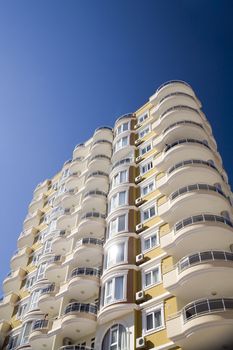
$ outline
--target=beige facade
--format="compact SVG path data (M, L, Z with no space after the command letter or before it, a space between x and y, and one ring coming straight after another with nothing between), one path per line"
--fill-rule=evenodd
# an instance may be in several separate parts
M18 241L18 250L11 260L11 272L3 282L4 297L0 303L0 347L5 350L126 350L143 349L166 350L209 350L232 349L233 339L233 287L232 283L233 253L232 195L211 128L201 108L201 104L191 87L183 81L172 81L161 86L145 105L135 112L118 118L113 128L99 127L88 141L75 147L72 158L64 164L60 172L36 187Z

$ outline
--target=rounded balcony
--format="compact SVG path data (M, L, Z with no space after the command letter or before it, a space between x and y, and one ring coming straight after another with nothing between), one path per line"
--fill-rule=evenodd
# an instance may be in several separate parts
M25 278L26 272L24 269L20 268L16 270L11 272L10 272L4 280L3 283L3 290L5 294L7 294L13 291L15 292L21 288L21 285L24 278Z
M109 141L104 139L100 139L93 142L91 149L91 155L94 156L100 154L105 154L106 156L111 157L112 151L112 142Z
M82 143L78 144L77 144L74 149L73 154L73 159L80 157L86 157L88 153L88 147L87 147Z
M209 297L214 296L223 295L229 298L232 294L232 277L231 279L233 268L233 252L217 251L208 250L191 254L179 260L174 268L164 273L163 278L163 283L165 288L174 295L187 302L196 298L200 298L204 295Z
M85 185L86 188L91 191L91 190L95 190L97 188L101 188L105 194L108 190L109 186L108 174L104 172L98 171L94 172L91 172L87 175Z
M220 249L228 251L233 242L233 223L227 218L223 216L210 214L201 214L199 215L194 215L177 222L171 232L162 236L161 239L161 248L165 250L169 255L173 255L175 258L179 259L186 255L191 254L194 250L198 251L200 248L200 241L202 250L216 250Z
M52 316L58 314L60 306L61 300L61 299L55 297L59 289L58 288L54 283L51 284L41 289L41 291L38 302L38 305L40 309L44 314L48 314Z
M102 262L103 248L103 241L95 238L84 238L78 241L77 240L76 246L74 250L73 256L75 263L77 260L77 264L81 266L91 267L96 266L100 266Z
M35 190L34 191L34 199L37 199L38 198L43 194L48 191L51 187L51 182L50 180L46 180L43 182L38 184Z
M103 237L105 232L105 215L98 212L92 211L88 212L87 212L83 215L81 217L79 225L77 229L77 231L80 237L81 237L86 234L92 235L93 234L97 237Z
M7 334L11 328L11 323L1 318L0 321L0 346L2 347L6 337L7 337Z
M113 135L112 128L103 126L96 129L94 134L93 137L93 143L94 143L99 140L103 140L103 139L107 141L112 142L113 138Z
M70 167L70 175L68 181L68 182L71 181L72 176L76 176L79 177L84 170L85 172L85 170L87 166L87 158L81 157L80 156L73 159L71 164Z
M67 209L63 209L60 216L57 219L57 223L56 225L57 229L61 230L65 230L65 229L73 227L75 223L76 219L74 215L72 215L74 211L74 208L65 208Z
M70 232L69 230L57 230L59 231L55 231L55 233L52 243L52 252L57 255L63 254L68 252L71 249L72 241L68 236L69 236Z
M1 319L10 319L12 315L17 302L19 298L19 296L15 293L14 292L6 295L0 299L0 311Z
M62 195L65 196L69 190L70 192L71 190L71 195L73 190L75 193L78 187L82 187L84 184L84 178L81 174L80 172L81 171L71 172L66 182L66 188L67 192L66 192Z
M94 349L84 345L65 345L61 347L60 346L59 350L92 350Z
M191 302L182 309L182 311L170 317L169 318L166 323L167 327L167 333L169 338L182 348L193 350L200 349L204 350L215 349L232 349L233 341L232 327L233 327L233 298L224 298L214 299L203 299Z
M107 195L105 192L98 190L92 190L87 192L86 192L83 197L82 204L82 210L85 211L90 211L95 209L96 207L101 212L106 212L106 205Z
M11 259L11 268L12 270L16 270L18 267L19 266L22 268L26 267L26 266L28 263L29 257L32 252L32 249L29 247L27 246L19 250L15 253Z
M39 209L40 210L44 207L47 201L47 197L42 193L41 195L34 199L32 201L29 206L29 212L32 213L33 213Z
M134 158L124 158L124 159L117 161L114 163L113 164L111 170L112 172L113 170L116 171L115 169L119 169L119 171L122 166L125 167L126 165L130 166L133 165L131 166L135 165L134 162Z
M61 199L60 203L60 207L64 209L67 208L69 208L77 206L80 204L81 196L77 189L71 189L67 191L66 192Z
M94 299L98 298L100 283L100 277L101 271L97 268L80 267L74 269L71 273L68 283L66 295L70 297L70 299L77 299L82 302L87 300Z
M211 184L219 183L223 186L225 186L224 180L223 176L217 168L212 162L198 159L188 159L175 164L169 168L165 174L157 180L157 188L163 193L167 195L183 185L184 186L188 186L190 182L190 178L194 178L198 183L204 183L207 181Z
M50 282L57 283L64 281L66 272L66 270L65 266L62 266L63 260L64 262L64 257L60 255L55 255L55 256L49 259L47 265L45 272L45 278L47 278Z
M167 82L166 82L159 86L154 95L150 98L150 102L152 103L156 103L169 94L176 93L178 92L190 94L190 95L195 97L195 95L190 85L184 81L180 80L171 80Z
M109 173L110 167L111 158L103 154L98 154L100 155L96 155L90 158L90 160L88 164L88 171L91 172L101 171L107 173Z
M21 249L25 247L26 246L32 246L34 242L36 234L38 233L38 230L34 228L31 228L31 229L24 231L22 231L18 239L18 240L17 244L19 249Z
M73 302L66 306L64 313L61 320L62 332L65 337L71 338L74 342L84 337L94 333L96 329L97 321L97 306L94 304L88 304Z
M35 349L41 350L46 348L47 349L52 349L53 343L53 337L48 337L48 333L51 328L52 324L52 322L48 320L44 319L40 319L38 320L37 320L33 323L31 331L29 335L29 342L32 348Z
M231 205L229 199L221 189L216 186L211 185L202 183L204 184L194 184L183 187L172 193L169 198L165 203L158 206L158 215L163 219L171 223L175 223L183 217L189 216L193 214L201 214L206 211L210 213L217 214L223 211L231 211Z
M38 226L40 222L41 216L44 214L39 210L38 210L32 214L29 213L26 217L24 221L23 226L24 231L26 231L33 228L34 227Z

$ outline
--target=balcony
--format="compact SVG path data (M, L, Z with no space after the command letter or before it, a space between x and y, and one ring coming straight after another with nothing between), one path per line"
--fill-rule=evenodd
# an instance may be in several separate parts
M78 144L77 144L73 152L73 159L80 157L85 157L87 155L88 151L88 147L87 147L82 143Z
M0 319L0 345L2 348L3 344L3 343L11 327L10 322L5 321L7 320Z
M26 272L24 269L20 268L19 269L8 274L8 275L3 282L3 290L5 294L7 294L13 291L15 292L20 289L22 282L26 274Z
M32 201L29 206L29 212L32 213L36 211L36 210L40 210L44 207L46 203L47 197L42 193L41 195L34 199Z
M223 177L215 165L210 162L198 159L188 159L190 160L185 160L181 162L177 163L168 169L167 173L162 177L157 180L157 188L163 193L167 195L183 185L183 186L187 186L190 182L190 178L194 178L198 183L205 183L207 180L210 184L219 183L224 186L224 179Z
M94 350L90 348L90 347L83 345L65 345L61 347L60 346L59 350Z
M221 299L204 299L192 302L184 307L182 311L170 317L166 323L168 337L179 346L185 349L195 350L198 349L206 350L213 349L232 349L233 341L232 326L233 328L233 299L227 298Z
M94 143L99 140L103 140L103 139L112 143L113 137L113 135L112 128L103 126L96 129L94 134L93 137L93 143Z
M58 314L60 306L61 300L60 298L56 299L55 297L58 291L58 287L53 283L46 287L41 289L41 293L39 297L38 304L38 305L40 309L44 314L48 314L52 316Z
M233 223L228 219L220 215L206 214L201 214L188 217L176 223L171 232L161 237L161 248L165 250L169 255L173 255L175 258L179 259L186 255L191 254L194 250L198 251L200 248L200 241L202 250L216 250L220 249L228 251L230 246L233 242L232 238L233 232Z
M100 171L95 171L97 172L92 172L88 174L86 180L85 185L88 190L94 190L97 188L101 188L105 193L108 192L109 185L108 174Z
M72 241L68 236L69 236L70 232L69 230L57 230L59 231L55 231L55 233L52 243L52 252L57 255L63 254L68 252L71 249Z
M112 151L112 142L109 141L104 139L100 139L93 142L91 149L91 153L93 157L94 156L100 154L105 154L109 157L111 157Z
M83 173L86 169L87 165L87 158L81 157L78 157L74 158L70 166L70 173L72 177L72 174L78 174L78 178L82 172ZM69 180L70 182L70 179Z
M181 80L172 80L162 84L156 91L155 94L150 97L150 99L149 99L152 104L157 104L159 100L160 100L165 96L172 93L180 92L187 93L193 96L195 96L195 95L190 85L187 83Z
M105 215L98 212L90 211L92 212L86 212L81 218L78 228L78 233L81 237L88 233L88 234L92 235L93 234L97 237L103 237L105 232L105 224L106 226L105 219Z
M69 194L67 192L70 191L72 192L72 190L77 192L77 189L82 187L84 184L84 178L80 172L72 172L69 176L66 182L66 188L67 190L68 191L63 194L65 195Z
M40 197L40 195L41 195L48 191L51 187L51 181L49 180L45 180L45 181L37 185L36 189L34 191L34 197L35 199Z
M82 202L82 210L85 211L90 211L96 209L97 207L100 212L106 212L106 207L107 195L105 192L97 190L91 190L93 191L89 191L84 194Z
M72 215L74 211L74 208L66 208L65 210L64 208L60 216L58 217L56 227L60 230L65 230L70 228L74 226L76 220L75 216Z
M18 266L22 267L22 268L26 267L26 266L28 262L29 257L32 252L32 250L31 248L26 246L26 247L23 248L19 250L15 253L11 259L11 268L12 270L16 270Z
M74 302L67 305L64 311L61 322L64 337L70 337L75 343L79 339L81 339L86 336L94 333L96 329L97 321L97 306L94 304L86 304Z
M95 238L83 238L76 243L76 247L73 254L74 260L78 262L76 263L80 266L82 266L91 267L100 266L102 262L103 248L103 241Z
M75 298L82 302L88 300L92 299L93 300L97 298L98 298L100 285L100 276L101 272L100 269L96 268L88 268L84 267L86 268L75 268L71 273L71 275L68 284L66 295L71 299L75 299Z
M32 348L34 349L41 350L45 348L50 349L52 349L53 345L53 337L49 337L48 334L49 330L50 330L52 325L51 321L44 319L39 319L34 322L29 336L29 342Z
M1 319L10 319L14 310L16 303L17 302L19 298L17 294L15 293L9 293L9 294L4 296L0 301L0 311Z
M32 214L28 214L25 220L24 221L23 228L25 231L33 228L34 227L38 226L40 222L41 217L43 213L39 210L38 210Z
M164 273L163 278L164 287L174 295L187 302L203 296L203 295L211 297L211 295L223 295L227 297L232 296L232 284L233 262L233 253L222 251L213 251L209 250L191 254L181 259L172 270Z
M111 158L105 155L100 154L92 157L91 156L88 166L88 171L91 172L101 171L107 173L109 173L110 167Z
M194 184L180 188L176 191L171 194L168 201L158 207L158 215L163 219L171 223L175 223L183 217L189 217L192 213L197 214L201 214L206 211L207 212L217 214L223 211L231 211L231 205L229 199L222 190L215 186L207 184Z
M63 281L64 281L65 277L66 269L62 264L64 260L64 257L60 255L57 255L53 257L48 261L47 267L45 271L45 276L50 282L55 283L59 283Z

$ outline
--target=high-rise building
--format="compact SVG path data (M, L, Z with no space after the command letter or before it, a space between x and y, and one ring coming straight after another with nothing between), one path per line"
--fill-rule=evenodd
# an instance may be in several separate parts
M4 296L0 304L0 340L2 349L16 350L131 350L136 349L173 350L195 350L232 349L233 331L233 252L232 195L211 128L201 108L201 104L191 87L183 81L172 81L163 85L150 97L148 102L134 113L124 115L116 120L114 128L100 127L88 141L75 147L72 157L52 179L46 180L36 187L18 241L18 250L11 260L11 271L3 283Z

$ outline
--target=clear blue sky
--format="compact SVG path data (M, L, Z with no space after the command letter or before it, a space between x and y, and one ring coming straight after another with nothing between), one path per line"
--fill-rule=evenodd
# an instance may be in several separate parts
M66 160L70 158L74 146L90 137L96 127L103 125L113 125L115 119L120 115L134 110L146 101L158 86L167 80L176 79L186 80L192 85L203 104L203 109L210 121L231 183L233 178L232 152L233 148L233 20L233 2L221 0L160 0L43 0L39 1L23 0L19 1L3 0L0 3L0 94L1 210L0 281L2 281L9 270L10 257L16 248L16 240L21 231L23 221L35 187L40 181L55 174Z

